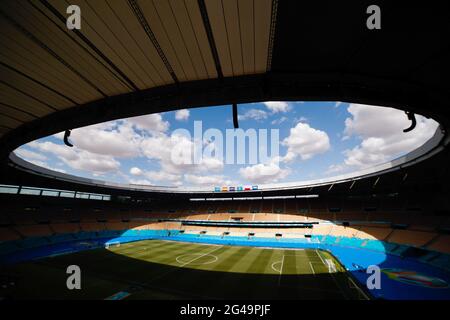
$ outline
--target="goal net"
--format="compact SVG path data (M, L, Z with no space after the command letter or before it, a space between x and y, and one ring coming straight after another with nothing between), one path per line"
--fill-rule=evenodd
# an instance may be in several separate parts
M337 271L336 267L334 263L331 259L326 259L325 261L328 268L328 272L331 273L336 273Z
M116 247L120 247L120 242L116 241L117 242L111 242L105 243L105 248L109 249L110 248Z

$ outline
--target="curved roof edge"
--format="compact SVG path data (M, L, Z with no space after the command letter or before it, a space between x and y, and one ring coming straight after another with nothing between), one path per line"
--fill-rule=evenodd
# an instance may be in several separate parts
M425 160L442 151L450 142L450 138L441 125L436 130L433 136L421 146L405 155L388 162L365 169L327 178L303 181L272 184L268 184L258 185L258 192L264 191L300 189L335 184L376 176L410 166ZM94 179L85 178L58 172L35 165L18 157L13 151L9 156L11 166L23 171L53 179L85 185L94 186L119 190L149 192L172 193L200 193L209 194L214 193L214 186L206 187L147 186L145 185L123 184ZM239 191L237 192L225 192L229 194L247 194L255 191Z

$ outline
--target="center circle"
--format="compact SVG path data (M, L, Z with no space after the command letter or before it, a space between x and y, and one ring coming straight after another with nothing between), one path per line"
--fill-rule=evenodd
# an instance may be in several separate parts
M176 261L181 264L184 265L205 265L213 263L217 261L218 261L218 257L214 255L210 254L194 253L192 254L186 254L176 257Z

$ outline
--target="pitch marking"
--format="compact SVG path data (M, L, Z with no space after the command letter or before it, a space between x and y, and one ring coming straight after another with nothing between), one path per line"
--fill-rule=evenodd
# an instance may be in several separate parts
M280 262L282 261L277 261L273 263L272 263L271 267L276 273L280 273L280 270L276 268L275 269L275 265L282 263Z
M205 265L213 263L218 261L218 257L214 255L210 254L206 254L208 255L202 255L203 258L203 256L208 257L208 256L214 258L210 261L208 261L201 263L197 263L193 265ZM187 262L183 261L183 257L195 255L197 256L202 254L198 253L195 253L193 254L187 254L181 255L176 257L176 261L181 264L183 264ZM200 258L200 255L199 257L196 258ZM193 261L189 262L192 263L192 262Z
M310 260L309 263L309 264L312 271L313 275L315 275L315 272L312 264Z

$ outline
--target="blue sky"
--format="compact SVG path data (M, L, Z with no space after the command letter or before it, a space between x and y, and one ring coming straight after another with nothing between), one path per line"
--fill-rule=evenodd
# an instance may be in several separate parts
M226 129L233 129L231 105L184 110L124 119L73 130L70 138L75 147L71 148L64 146L61 133L32 142L17 149L16 154L26 160L49 169L85 177L124 183L171 186L205 186L212 188L216 185L259 184L290 182L328 177L368 167L385 162L402 155L420 146L433 135L438 123L419 116L416 129L406 134L401 131L410 125L403 111L387 108L337 102L266 102L260 103L242 104L238 106L240 129L279 129L279 156L265 163L226 164L223 158L205 157L201 163L191 165L174 163L171 157L174 150L190 150L195 141L178 136L174 140L174 130L183 129L193 135L194 121L202 121L203 131L210 128L219 129L225 137ZM204 146L209 145L205 139ZM214 143L208 146L218 146Z

